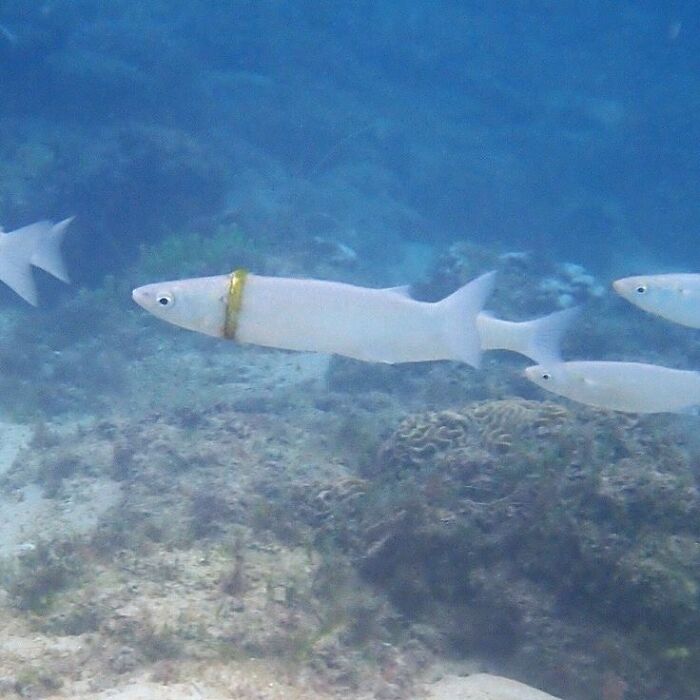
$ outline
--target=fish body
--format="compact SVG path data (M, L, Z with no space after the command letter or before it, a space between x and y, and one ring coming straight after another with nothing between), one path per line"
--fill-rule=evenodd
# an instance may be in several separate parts
M329 281L250 276L247 282L239 319L237 336L241 342L288 349L337 354L369 362L397 363L449 359L478 364L479 346L475 341L475 319L492 287L491 276L482 278L438 303L419 302L399 291L367 288Z
M10 232L3 232L0 228L0 280L33 306L38 304L38 296L31 270L31 266L40 268L67 284L69 279L62 257L60 249L66 230L73 219L72 217L55 224L49 221L41 221Z
M570 361L549 366L537 365L525 369L526 377L542 388L575 401L600 408L617 411L637 413L687 413L700 405L700 372L674 369L646 363L601 361Z
M489 349L497 345L497 336L505 332L499 320L482 315L482 308L493 287L495 274L487 272L439 302L424 302L411 299L406 288L374 289L331 281L271 277L248 274L242 277L236 303L235 333L226 332L231 323L231 291L240 271L229 275L151 284L133 290L133 300L158 317L179 326L217 337L228 337L240 342L290 350L330 353L370 362L396 363L441 360L457 360L479 367L482 349L479 327L490 336ZM557 357L556 349L541 345L541 356L547 358ZM530 333L521 333L524 343L531 340Z
M612 284L615 291L627 300L642 309L676 323L694 328L700 328L700 274L692 273L674 273L668 274L634 276L617 280Z
M476 317L493 286L493 274L489 272L440 302L430 303L413 300L401 289L374 289L330 281L246 275L236 319L235 341L289 350L331 353L366 361L392 363L448 359L460 360L476 366L479 362L480 350L475 324ZM217 337L226 337L227 311L231 277L225 275L149 285L134 290L133 299L155 315L176 325Z

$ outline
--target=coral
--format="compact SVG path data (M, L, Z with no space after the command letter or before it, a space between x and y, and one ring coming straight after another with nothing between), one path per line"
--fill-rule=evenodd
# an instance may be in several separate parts
M380 448L376 464L392 467L418 468L425 465L430 465L437 454L457 450L477 441L487 448L502 451L512 450L518 440L536 437L547 437L564 423L569 415L566 409L557 404L511 399L499 401L489 401L473 404L459 411L449 410L412 415L403 420L392 435Z
M669 657L669 649L686 648L690 659L697 655L692 632L700 622L700 548L700 493L689 454L649 419L564 408L557 404L508 399L473 403L461 409L426 412L407 416L382 444L368 473L372 475L350 509L333 500L316 529L353 554L364 575L387 592L396 605L415 620L432 621L443 633L449 647L467 655L483 654L523 668L538 666L541 675L530 680L563 692L575 686L577 696L593 699L606 680L591 669L608 668L588 635L611 638L619 650L615 673L629 686L626 697L635 698L673 663L677 678L668 682L700 688L691 664ZM583 609L590 616L587 627L572 624ZM543 635L558 637L560 648L541 643Z
M393 466L417 467L428 462L439 452L464 445L468 434L474 429L469 416L453 411L444 411L437 413L431 413L409 417L399 425L394 435L381 447L378 462Z
M368 485L365 480L352 477L347 477L328 484L314 484L309 491L311 495L309 516L313 522L321 522L332 515L341 506L344 510L351 507L356 501L366 495Z
M473 405L467 413L476 426L481 439L487 447L506 450L513 449L516 440L538 438L545 439L555 433L570 417L569 412L558 404L546 402L537 402L514 399L484 402Z

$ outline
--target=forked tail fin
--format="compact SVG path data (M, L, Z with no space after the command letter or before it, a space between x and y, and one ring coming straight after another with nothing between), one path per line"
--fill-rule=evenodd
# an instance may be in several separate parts
M54 225L45 234L38 237L36 247L30 261L33 266L38 267L42 269L61 281L69 283L69 277L62 256L60 248L68 225L73 221L74 217L70 217Z
M73 219L69 218L54 225L48 221L40 221L8 233L0 233L0 281L4 283L29 303L35 306L38 304L38 296L31 270L31 266L39 267L63 282L69 281L60 251L60 247L67 227Z
M445 333L450 354L450 359L462 361L476 368L480 367L481 359L481 343L477 325L477 318L481 312L487 298L492 292L495 282L496 272L492 271L484 274L470 282L438 303L445 308Z
M38 239L48 233L51 228L51 223L47 221L41 221L9 233L4 233L0 238L0 280L8 286L29 303L35 306L38 304L38 299L36 287L31 270L31 259L35 251Z
M523 323L528 344L520 352L529 357L539 364L554 365L562 362L560 351L561 339L568 330L572 323L580 315L581 307L572 307Z
M580 311L580 307L573 307L531 320L522 322L505 321L494 317L487 313L480 314L477 321L481 342L482 350L507 350L521 354L543 365L553 365L561 362L560 349L560 340Z

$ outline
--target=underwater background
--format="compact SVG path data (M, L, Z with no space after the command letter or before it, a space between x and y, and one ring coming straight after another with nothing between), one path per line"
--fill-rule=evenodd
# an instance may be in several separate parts
M523 379L524 358L489 352L480 371L450 361L390 366L241 346L181 331L146 315L130 299L132 287L160 280L223 274L241 266L262 274L330 279L377 287L411 283L418 298L436 301L484 271L499 269L498 287L488 307L505 319L524 319L583 302L585 311L563 345L566 358L637 360L700 370L698 332L643 314L608 292L611 279L644 272L697 271L700 265L700 121L700 8L693 2L534 0L485 1L157 0L1 0L0 7L0 220L6 232L40 219L76 216L63 246L72 286L37 273L41 304L34 310L3 285L0 300L0 697L63 698L442 698L439 680L480 670L515 678L566 700L698 700L700 689L700 451L696 416L631 416L590 409L545 394Z

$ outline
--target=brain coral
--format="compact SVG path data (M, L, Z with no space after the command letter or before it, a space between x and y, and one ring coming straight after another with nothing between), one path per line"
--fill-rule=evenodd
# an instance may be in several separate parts
M569 417L568 410L555 403L530 401L515 398L504 400L493 400L474 403L460 410L447 410L411 415L404 419L393 434L385 441L380 450L378 462L384 466L397 467L419 467L428 463L439 453L444 453L476 443L497 451L510 451L517 442L527 438L543 438L560 429Z

